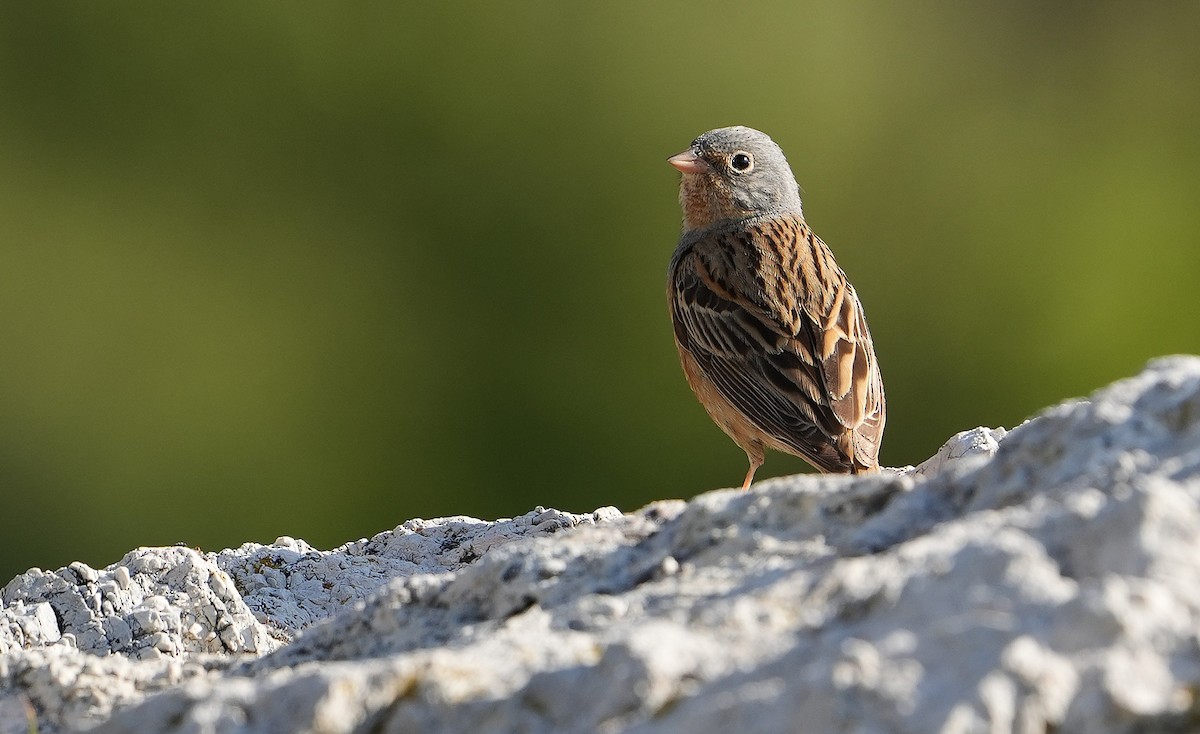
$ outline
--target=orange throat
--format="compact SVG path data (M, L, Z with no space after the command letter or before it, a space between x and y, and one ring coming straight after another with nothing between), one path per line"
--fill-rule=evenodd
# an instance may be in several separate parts
M684 174L680 184L680 203L683 214L683 228L687 231L707 228L719 222L744 216L744 212L734 206L727 196L722 198L720 188L704 174Z

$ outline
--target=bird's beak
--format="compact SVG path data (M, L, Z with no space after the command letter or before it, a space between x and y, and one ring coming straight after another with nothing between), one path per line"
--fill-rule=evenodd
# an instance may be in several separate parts
M699 174L708 172L712 170L712 166L701 158L692 150L688 149L667 159L668 163L680 171L685 174Z

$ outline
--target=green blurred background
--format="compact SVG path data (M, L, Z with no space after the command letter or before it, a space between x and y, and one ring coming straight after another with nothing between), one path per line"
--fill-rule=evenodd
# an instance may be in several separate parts
M665 267L678 233L677 178L663 160L708 128L741 123L767 130L786 150L804 189L807 217L852 277L866 306L887 384L890 414L882 458L891 466L923 461L952 433L981 424L1011 426L1044 406L1133 373L1153 355L1200 351L1200 237L1200 4L1097 2L946 2L453 4L121 3L8 3L0 15L0 582L31 566L106 565L134 546L182 542L212 550L289 533L326 548L423 515L515 516L539 504L577 511L684 496L741 481L745 457L706 417L686 387L676 360L663 292ZM803 470L801 461L773 454L759 478Z

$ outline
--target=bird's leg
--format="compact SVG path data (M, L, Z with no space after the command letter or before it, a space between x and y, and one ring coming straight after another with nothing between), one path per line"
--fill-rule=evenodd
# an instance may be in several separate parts
M741 489L744 491L748 489L758 468L763 464L765 456L759 455L755 455L747 450L747 457L750 464Z

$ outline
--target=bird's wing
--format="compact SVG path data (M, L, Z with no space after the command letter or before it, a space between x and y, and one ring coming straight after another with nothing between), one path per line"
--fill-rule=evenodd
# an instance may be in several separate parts
M827 472L874 466L883 423L883 393L866 324L855 293L825 247L798 218L704 236L677 257L671 272L671 305L676 336L724 398L762 430ZM846 446L838 441L849 430L855 431L854 446Z
M828 306L811 315L815 322L824 324L824 328L817 330L816 343L829 405L842 426L853 431L855 458L871 466L876 464L885 418L885 398L871 338L860 302L853 288L839 269L834 294Z

